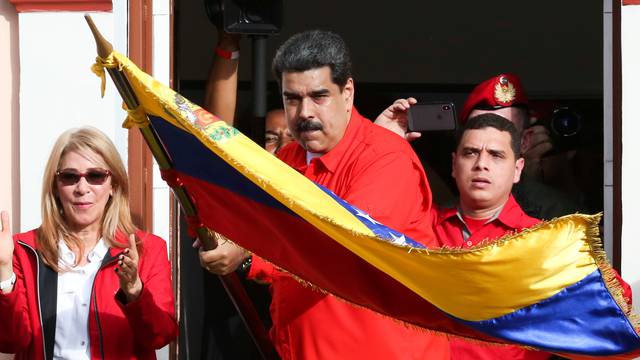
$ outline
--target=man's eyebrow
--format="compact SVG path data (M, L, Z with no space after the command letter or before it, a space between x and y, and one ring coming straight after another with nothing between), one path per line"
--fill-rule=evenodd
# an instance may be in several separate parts
M487 149L487 153L488 152L493 155L506 155L506 151L505 150L495 149Z
M460 149L463 151L472 151L479 152L480 150L480 148L471 146L464 146Z
M312 97L316 96L320 96L328 94L330 92L329 89L323 88L324 89L315 90L310 93L310 94Z
M265 134L279 135L278 134L276 131L272 130L265 130Z
M287 91L283 91L283 95L286 97L291 98L300 98L301 96L300 94L293 92Z

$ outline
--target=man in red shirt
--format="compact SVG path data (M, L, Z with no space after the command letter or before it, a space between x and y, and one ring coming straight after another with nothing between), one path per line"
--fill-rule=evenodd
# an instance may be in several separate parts
M389 131L376 126L359 114L353 106L355 90L351 74L349 54L343 40L333 32L311 31L295 35L284 43L278 51L273 62L274 74L281 85L285 114L289 128L296 141L282 148L277 156L312 180L328 188L350 203L369 213L373 218L429 246L436 246L430 224L431 194L425 173L418 158L406 142ZM206 268L215 273L224 274L234 270L243 259L251 259L249 277L272 284L273 301L271 307L273 325L270 334L282 359L449 359L448 339L410 328L366 309L352 306L332 296L315 291L303 285L286 273L232 245L225 245L211 251L201 251L201 261Z
M527 164L520 182L513 189L513 194L518 202L528 215L542 219L548 219L578 212L586 212L584 204L571 194L547 183L541 176L542 162L554 165L546 168L557 174L564 174L567 179L575 178L569 169L573 168L568 160L569 153L556 155L551 157L546 156L553 148L549 131L545 126L531 123L529 103L520 79L514 73L503 73L492 77L478 84L469 94L460 113L460 124L464 124L469 119L480 114L491 113L501 116L514 123L521 136L521 150ZM376 119L376 123L393 131L411 141L421 136L419 132L407 132L406 119L403 112L417 102L415 97L397 100Z
M511 194L512 186L519 181L525 160L521 157L519 132L512 122L496 114L487 113L469 119L458 138L456 150L452 157L452 174L460 194L458 208L440 209L434 213L433 220L434 230L441 246L467 248L478 245L481 241L497 239L508 233L516 232L536 224L540 221L526 215ZM450 340L452 359L549 359L549 354L525 349L515 346L496 346L482 345L457 338Z
M437 208L433 213L433 225L437 240L441 246L461 248L469 248L484 240L495 240L506 234L537 224L540 220L527 215L512 194L513 186L520 181L525 162L521 154L534 161L550 149L548 134L540 126L526 129L529 124L528 102L518 78L512 74L500 74L485 81L474 88L463 107L460 118L463 131L459 136L456 151L452 156L452 173L460 194L457 208ZM450 341L452 359L544 359L550 357L548 353L525 350L515 346L490 346L453 337ZM407 110L418 101L413 98L397 100L376 119L376 123L410 141L419 137L421 133L407 132ZM536 214L552 213L557 216L573 212L560 210L568 206L549 206L547 211L535 210ZM631 288L616 272L616 277L621 285L625 299L631 304ZM541 200L530 188L520 188L520 195L526 199ZM552 193L546 188L542 196L552 195L552 202L563 203L565 199L561 194Z
M514 184L519 182L525 162L521 155L521 142L518 129L513 122L496 114L488 112L471 118L463 126L463 130L459 133L455 151L452 155L452 174L460 194L458 206L454 208L437 208L432 214L433 228L440 246L446 247L465 248L473 247L484 241L490 241L534 225L541 221L526 215L511 193ZM528 350L514 346L480 344L453 337L450 341L452 359L548 359L550 354L538 351ZM386 110L386 117L397 124L409 107L397 102ZM616 274L624 293L625 298L631 303L630 287Z

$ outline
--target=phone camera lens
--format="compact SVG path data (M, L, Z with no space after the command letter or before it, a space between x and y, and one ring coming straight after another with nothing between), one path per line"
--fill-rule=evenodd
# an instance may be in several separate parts
M442 108L443 111L447 111L451 110L451 106L449 105L443 105Z

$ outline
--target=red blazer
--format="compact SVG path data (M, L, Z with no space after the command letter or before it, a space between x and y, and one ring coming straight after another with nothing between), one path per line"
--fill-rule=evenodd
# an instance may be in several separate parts
M143 287L140 297L133 302L124 305L124 295L119 288L119 281L114 269L117 264L117 258L123 249L113 247L109 249L95 278L91 298L89 317L89 331L91 359L156 359L155 350L164 346L176 338L178 331L175 313L170 269L165 242L157 236L139 231L135 234L143 241L143 251L140 255L139 272ZM0 294L0 352L15 353L17 359L52 359L54 347L58 274L43 263L36 248L35 240L36 230L14 236L14 269L17 279L13 291L8 294ZM128 240L124 234L117 234L116 241L126 244Z

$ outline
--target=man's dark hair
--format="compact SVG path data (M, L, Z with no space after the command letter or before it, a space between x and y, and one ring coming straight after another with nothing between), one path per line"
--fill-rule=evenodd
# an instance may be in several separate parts
M504 131L509 133L511 137L511 147L514 153L516 159L521 157L521 135L514 123L501 116L491 113L486 113L470 118L461 129L457 132L456 141L456 150L464 134L467 130L488 128L489 127L494 128L500 131Z
M345 85L351 76L351 62L348 49L343 39L335 33L329 31L313 30L296 34L283 43L278 50L273 60L272 67L273 73L280 84L283 72L303 72L309 70L328 66L331 71L332 81L342 89Z

